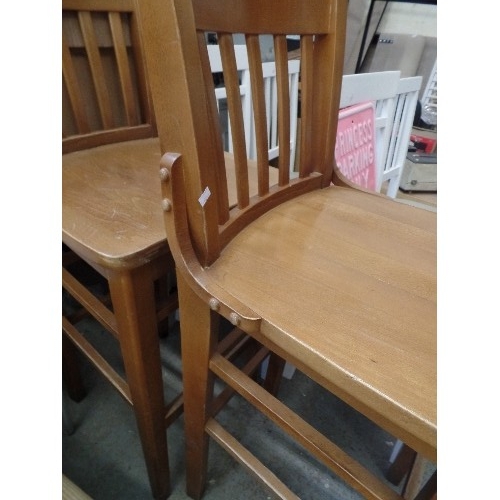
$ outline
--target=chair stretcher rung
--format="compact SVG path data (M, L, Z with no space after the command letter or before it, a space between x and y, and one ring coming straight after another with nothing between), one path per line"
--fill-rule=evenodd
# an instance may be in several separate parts
M115 318L112 312L97 298L79 282L72 276L70 272L63 268L62 271L63 288L80 303L91 315L117 338L119 337Z
M232 348L234 344L244 338L248 338L247 334L238 328L235 328L230 332L218 343L217 348L217 352L225 356L227 351Z
M269 351L266 347L261 347L247 363L241 370L244 374L248 376L252 375L255 371L261 364L265 358L269 355ZM229 386L228 386L213 400L211 409L212 415L216 415L224 406L227 402L235 393L235 389Z
M65 317L62 318L63 330L70 339L80 350L96 368L112 385L125 400L132 406L133 405L128 384L126 382L85 338ZM183 394L181 393L165 408L165 427L169 426L183 413Z
M369 499L388 500L402 499L399 495L336 445L276 398L243 373L236 367L219 354L215 354L210 362L210 368L216 375L233 388L250 403L300 443L307 450L349 484Z
M165 424L167 428L182 414L183 410L183 406L184 402L183 393L181 393L170 403L167 405L165 419Z
M269 488L278 498L290 500L299 498L290 490L261 462L243 446L214 419L210 419L206 425L206 432L234 458Z
M98 370L115 388L128 403L132 405L132 402L128 385L123 379L100 354L68 320L63 316L62 321L63 330L72 341L92 363Z

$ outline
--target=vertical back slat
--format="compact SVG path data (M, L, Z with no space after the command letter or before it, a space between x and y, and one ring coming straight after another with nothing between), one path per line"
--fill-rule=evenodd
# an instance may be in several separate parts
M102 61L101 59L90 12L89 11L79 12L79 19L83 37L91 70L102 122L104 128L112 128L114 123L108 90L106 83Z
M78 131L81 134L90 132L90 128L84 104L84 100L82 96L77 76L69 48L63 34L62 41L62 68L64 80L65 80L73 114Z
M129 16L132 55L134 62L134 67L132 68L135 73L137 82L136 82L138 94L138 101L140 105L140 110L139 123L150 123L156 136L156 126L152 103L152 98L149 87L145 67L144 55L140 49L142 42L139 24L136 15Z
M218 114L218 100L213 98L215 91L213 77L204 32L198 32L198 44L203 75L207 95L206 100L208 108L208 113L213 124L212 133L213 136L212 143L217 150L216 153L219 158L217 162L216 181L214 188L214 195L218 205L218 216L219 224L225 223L229 218L229 209L226 172L225 168L224 155L222 147L218 147L220 143L220 139L222 135ZM225 96L225 89L218 89L224 91Z
M258 181L258 192L259 196L263 196L269 192L269 179L268 142L266 110L266 105L263 84L263 77L262 62L259 39L258 35L246 35L251 81L253 110L254 114L255 132L257 155Z
M77 0L64 0L62 12L62 52L64 85L62 99L62 154L124 141L149 138L157 135L155 119L146 73L142 48L143 33L139 30L135 0L97 0L90 3Z
M301 37L301 120L306 123L312 123L313 105L313 90L312 86L313 76L313 37L308 35ZM311 133L311 127L300 127L300 143L299 178L307 177L311 171L312 165L311 166L312 158L310 145L312 140Z
M281 35L274 38L274 42L276 66L277 103L278 107L278 132L279 136L278 140L279 148L279 185L282 186L289 183L290 173L289 174L290 164L290 100L289 89L288 66L288 55L286 37Z
M231 34L219 33L218 37L223 68L224 82L226 88L230 125L231 123L231 137L233 145L236 179L236 188L238 204L238 208L244 208L248 206L249 202L249 188L247 158L243 115L241 103L239 80L234 49L233 38Z
M119 74L119 78L123 100L123 104L126 118L127 125L131 126L139 123L136 104L135 102L130 67L120 13L116 12L109 12L109 21L113 42L117 65Z

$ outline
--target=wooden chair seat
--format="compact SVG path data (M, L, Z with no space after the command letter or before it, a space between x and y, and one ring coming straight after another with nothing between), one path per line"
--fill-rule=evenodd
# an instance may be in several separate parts
M82 254L93 262L112 267L133 267L140 261L159 253L165 254L168 250L162 217L158 210L158 201L161 195L156 178L146 174L158 164L160 153L158 139L152 138L106 145L63 155L63 238L71 245L82 249Z
M174 285L175 266L164 236L150 214L156 213L155 198L146 182L155 159L151 147L133 153L142 139L156 137L156 128L149 94L135 4L134 0L104 0L97 3L85 0L64 0L62 4L62 240L62 282L64 297L62 322L63 338L63 375L68 395L78 401L86 394L78 371L79 353L92 363L133 409L153 496L165 499L171 489L166 428L182 412L182 393L167 404L164 399L164 385L161 366L159 335L179 305ZM112 366L99 350L99 345L90 341L81 327L80 318L91 315L117 340L124 371Z
M162 213L160 208L161 192L156 173L160 160L159 138L149 138L100 146L63 155L62 165L63 171L63 241L78 249L80 254L92 262L103 266L130 268L155 256L167 254L168 249ZM236 204L236 183L234 173L234 157L229 153L225 153L227 175L232 188L229 198L232 205ZM257 170L255 162L250 162L250 192L254 195L257 191ZM270 177L276 182L278 173L276 169L270 168ZM108 202L112 195L113 203Z
M333 186L292 200L268 212L241 231L223 250L219 258L204 272L231 296L261 319L259 340L276 353L293 353L293 364L317 381L320 373L324 384L334 393L347 394L349 403L394 434L408 438L412 446L432 460L436 460L436 352L435 331L432 327L436 319L436 236L435 213L397 205L394 201L345 188ZM433 354L426 359L427 366L418 354L423 348ZM413 381L411 386L395 384L395 377ZM405 246L392 246L394 240ZM330 297L325 301L318 301L318 297ZM399 422L398 427L386 422ZM404 306L412 303L411 310ZM289 294L292 289L300 293Z

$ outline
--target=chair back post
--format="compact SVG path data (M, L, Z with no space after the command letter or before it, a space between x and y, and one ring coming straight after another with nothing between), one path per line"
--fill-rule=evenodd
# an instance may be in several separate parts
M205 89L204 76L202 72L193 12L190 2L175 0L150 0L138 3L141 22L148 28L143 31L144 46L154 105L162 154L182 152L182 162L185 185L186 201L192 244L200 263L206 265L215 259L219 253L217 235L217 207L216 203L218 187L216 179L220 164L224 167L223 151L213 147L219 140L220 128L208 106L213 100ZM204 204L198 201L203 192L207 195ZM196 167L201 161L207 167L202 170ZM176 26L184 26L184 30L178 30Z
M314 164L322 166L324 177L322 186L326 187L339 171L335 161L334 155L337 131L339 107L343 69L347 11L347 2L340 0L334 3L336 12L333 20L336 26L332 26L332 33L327 37L321 37L315 42L314 57L319 61L324 61L324 63L314 65L315 76L314 80L315 86L311 98L316 106L313 120L318 124L307 128L315 131L313 139ZM301 147L307 147L302 142Z

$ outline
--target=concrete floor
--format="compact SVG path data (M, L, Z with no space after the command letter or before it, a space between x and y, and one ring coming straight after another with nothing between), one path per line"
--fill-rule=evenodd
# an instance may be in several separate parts
M74 428L70 434L63 426L62 449L62 472L94 500L138 500L151 498L147 476L133 414L130 408L88 362L82 360L82 370L88 394L82 402L64 401ZM218 418L263 461L272 465L274 471L300 498L342 500L359 499L363 498L307 454L244 401L235 397ZM396 440L296 370L291 380L284 379L280 391L280 397L367 467L382 479L389 464L389 459ZM213 441L210 446L208 482L204 500L267 499L271 497L249 474ZM180 392L182 386L178 323L168 336L160 340L167 399ZM168 436L173 500L186 499L185 489L183 421L182 417L168 429ZM92 341L100 345L112 365L121 371L121 362L116 341L91 319L84 319L80 325Z

